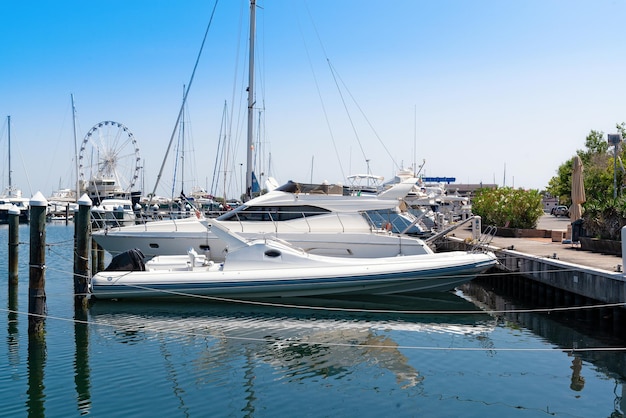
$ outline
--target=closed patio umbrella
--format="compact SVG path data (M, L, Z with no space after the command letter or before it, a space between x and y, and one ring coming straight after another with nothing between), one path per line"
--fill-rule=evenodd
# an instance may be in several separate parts
M571 196L572 204L569 210L570 220L574 222L582 217L582 204L586 201L583 177L583 166L581 158L577 155L575 156L573 161L572 182Z

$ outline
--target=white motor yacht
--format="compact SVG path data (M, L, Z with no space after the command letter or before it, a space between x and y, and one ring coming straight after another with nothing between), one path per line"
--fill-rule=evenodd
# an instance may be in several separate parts
M269 237L282 239L313 254L361 258L383 257L433 253L422 239L393 231L392 223L399 216L402 200L415 183L416 179L409 179L375 195L343 195L343 186L319 185L312 187L294 182L290 182L268 193L255 198L217 218L230 230L249 240ZM149 222L142 224L118 228L110 227L93 233L93 237L100 246L113 255L136 247L148 258L159 255L183 255L191 248L215 261L223 261L227 244L210 231L211 219L190 217L186 219Z

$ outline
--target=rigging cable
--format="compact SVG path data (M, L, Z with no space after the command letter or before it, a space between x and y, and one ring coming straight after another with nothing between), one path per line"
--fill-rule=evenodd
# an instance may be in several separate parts
M355 104L376 137L387 153L396 169L400 168L390 152L376 131L364 112L331 63L330 59L322 42L318 32L314 21L307 6L306 9L311 21L315 33L330 70L338 92L341 98L344 108L347 114L352 128L355 134L357 142L366 162L368 159L362 145L346 103L339 84L337 81L337 77L347 92L349 96ZM339 153L337 150L331 130L331 136L337 157L339 158ZM329 130L330 130L327 114L325 108L324 113ZM321 98L320 90L314 75L318 94ZM309 57L309 65L312 67L310 58L307 50L307 57ZM342 167L342 175L345 176ZM322 102L322 107L324 108L323 101Z
M395 160L387 147L380 137L367 116L354 97L340 76L338 76L341 83L344 87L352 100L374 134L388 155L391 159L396 168L399 169L400 167ZM336 71L331 64L329 59L328 61L329 66L333 74L333 79ZM339 89L339 86L336 87ZM343 95L342 98L343 101Z
M184 94L183 101L180 107L176 122L169 141L162 164L161 165L153 191L148 202L148 207L150 205L154 196L155 196L158 185L162 176L166 161L173 142L174 138L176 132L182 116L189 91L193 82L198 65L209 31L211 27L216 8L219 0L216 0L200 47L190 78L190 80Z
M325 120L338 162L342 177L342 178L346 178L345 172L342 165L340 155L329 119L327 110L326 109L317 78L314 71L308 47L303 35L302 28L298 24L303 41L308 61L313 77L317 92L322 108ZM325 49L318 32L309 10L305 3L306 9L313 26L314 31L325 57L327 56Z

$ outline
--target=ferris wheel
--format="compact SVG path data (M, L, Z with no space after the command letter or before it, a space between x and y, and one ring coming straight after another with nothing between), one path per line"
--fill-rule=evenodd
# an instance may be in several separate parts
M95 125L89 130L81 144L79 155L79 175L82 182L90 181L94 179L103 179L114 180L118 189L130 193L138 181L140 169L140 160L138 144L132 132L121 123L112 121L104 121Z

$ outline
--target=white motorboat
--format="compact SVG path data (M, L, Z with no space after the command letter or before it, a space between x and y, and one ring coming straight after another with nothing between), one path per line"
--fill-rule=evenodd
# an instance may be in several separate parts
M290 182L268 193L255 198L217 218L231 230L240 234L247 239L274 237L285 240L312 254L364 258L406 255L428 254L433 252L423 240L403 234L394 233L393 224L401 214L399 209L402 199L413 186L416 178L394 186L376 195L344 195L342 186L335 186L335 194L331 185L320 185L316 188L307 189L301 184ZM100 246L113 255L120 254L131 248L137 248L148 258L160 255L181 255L191 248L215 261L222 261L224 257L225 243L209 230L212 219L190 217L186 219L157 221L119 228L113 227L93 232L93 237Z
M16 208L19 212L18 219L20 223L29 223L29 209L30 199L21 196L21 191L16 189L12 195L0 196L0 224L4 223L8 223L10 210Z
M488 252L453 252L377 258L347 258L322 256L310 254L283 241L272 239L247 241L217 222L213 222L211 230L227 243L228 251L224 263L216 263L197 253L192 249L186 256L158 256L144 264L139 256L135 267L123 266L121 271L114 270L115 258L107 269L93 276L91 280L91 292L95 297L104 299L203 296L238 297L248 298L286 296L303 296L335 294L392 294L396 293L446 291L471 280L497 263L496 256Z
M50 197L47 198L48 203L47 212L47 218L50 220L62 220L66 221L73 218L74 213L78 211L77 196L76 190L65 188L60 188L52 193Z
M136 217L131 200L127 199L109 198L102 200L99 205L91 209L92 219L92 223L95 228L118 227L130 226L135 224Z

